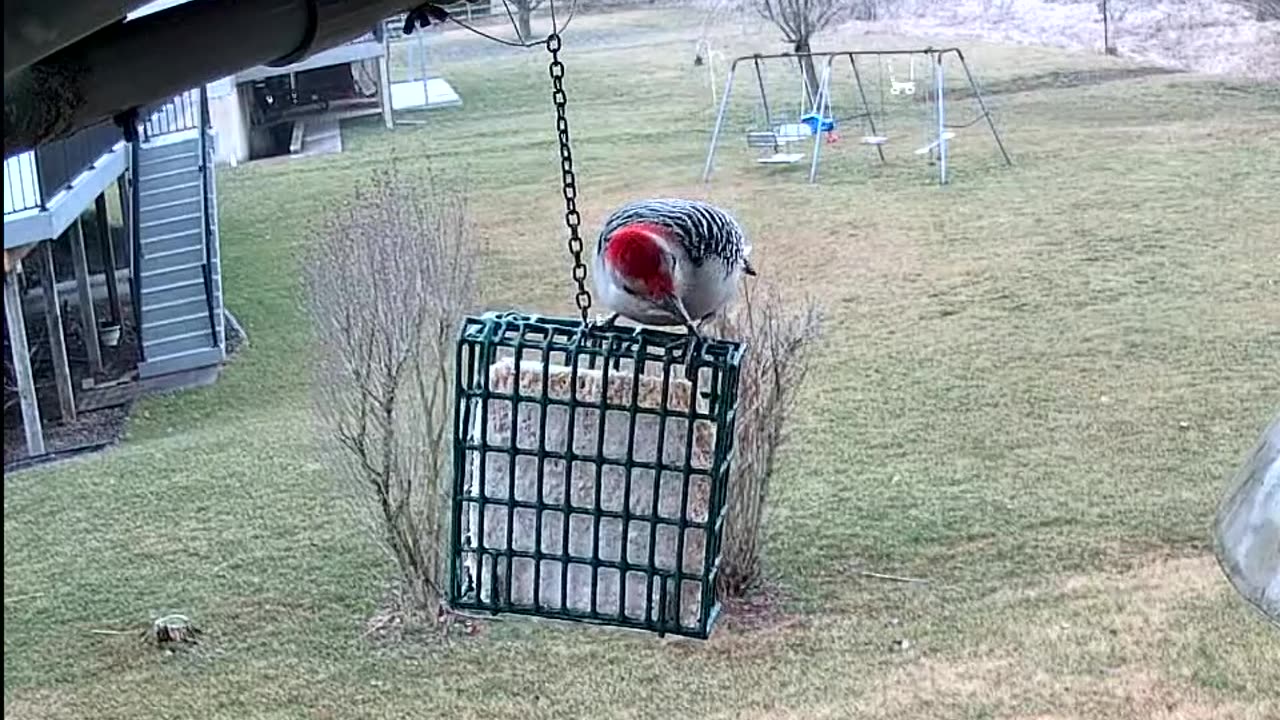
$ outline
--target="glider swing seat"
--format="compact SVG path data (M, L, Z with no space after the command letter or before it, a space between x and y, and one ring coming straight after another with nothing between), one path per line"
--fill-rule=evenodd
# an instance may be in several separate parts
M1012 160L995 125L988 107L961 50L957 48L925 48L921 49L837 51L806 53L753 54L735 58L730 65L705 161L702 180L709 184L719 139L723 131L736 76L741 64L749 61L754 72L766 121L772 129L747 131L747 147L773 151L755 159L758 164L793 164L804 158L803 154L784 150L786 144L804 140L813 141L813 155L810 162L809 183L816 182L823 136L833 139L837 121L831 112L833 63L838 59L847 59L856 92L855 102L861 111L840 121L862 120L865 129L859 140L860 144L874 148L881 163L887 163L885 148L891 137L876 125L876 115L868 100L858 60L870 57L881 63L904 56L910 59L909 79L898 81L889 67L890 94L909 102L923 92L932 113L929 141L912 152L918 156L928 155L938 165L938 183L943 186L949 182L948 153L950 142L957 137L957 130L985 121L1005 165L1012 166ZM770 61L802 62L807 59L823 60L823 68L811 112L795 125L773 127L763 75L763 65ZM960 67L979 109L976 119L962 125L947 125L945 96L946 82L944 61L953 57ZM923 91L919 87L915 65L916 56L924 56L932 68L932 88L926 83ZM789 127L805 128L789 135L780 131ZM880 113L884 112L884 85L882 81Z
M764 151L755 161L762 165L787 165L797 163L805 157L803 152L788 151L787 146L810 139L815 130L816 123L805 122L809 115L800 115L800 122L775 122L774 114L771 109L765 89L764 68L757 62L755 66L765 125L768 129L758 129L748 130L746 134L747 147ZM804 112L804 102L808 95L804 74L800 75L801 87L800 113Z
M775 130L763 131L747 131L747 147L770 150L768 154L762 155L755 160L760 164L794 164L804 158L804 153L786 152L782 149L787 145L807 138L810 134L808 126L803 124L790 124L778 126Z

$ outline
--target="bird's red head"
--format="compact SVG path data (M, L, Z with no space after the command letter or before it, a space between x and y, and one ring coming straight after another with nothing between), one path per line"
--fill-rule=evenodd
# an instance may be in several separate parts
M605 261L636 291L643 292L652 298L671 294L674 289L670 260L664 245L666 230L659 225L648 223L633 223L624 226L613 232L604 252Z

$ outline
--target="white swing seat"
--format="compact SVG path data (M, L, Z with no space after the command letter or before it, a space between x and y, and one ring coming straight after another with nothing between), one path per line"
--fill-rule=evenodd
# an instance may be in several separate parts
M801 123L794 123L792 124L784 124L777 127L775 131L775 135L779 144L784 144L802 141L811 139L812 135L812 130L809 125Z
M927 145L915 150L913 154L922 155L938 147L940 141L935 141ZM945 131L940 138L943 140L949 140L955 137L956 133L952 131Z
M867 145L882 145L887 143L889 139L887 136L863 136L861 139L861 143Z
M793 164L803 159L804 153L790 153L778 152L771 155L757 158L756 162L760 164L770 165L783 164Z

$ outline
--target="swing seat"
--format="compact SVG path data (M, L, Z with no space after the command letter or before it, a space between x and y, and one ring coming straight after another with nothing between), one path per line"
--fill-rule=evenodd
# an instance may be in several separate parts
M815 113L809 113L801 117L801 122L809 128L810 133L821 131L824 132L831 132L835 130L836 124L834 118L829 117L823 118Z
M783 144L802 141L810 139L813 134L813 130L808 124L802 123L791 123L778 126L775 133L779 144Z
M760 164L776 165L781 164L793 164L803 159L804 153L792 153L782 152L779 148L787 142L796 139L771 131L748 131L747 136L748 147L757 148L770 148L774 152L757 158L756 162Z
M757 158L757 163L769 165L780 164L794 164L804 158L804 153L791 153L777 152L771 155Z
M883 145L887 143L889 139L887 136L869 136L862 136L861 143L867 145Z
M913 154L922 155L938 147L940 141L935 141L927 145L915 150ZM955 137L956 133L952 131L947 131L942 134L942 140L949 140Z

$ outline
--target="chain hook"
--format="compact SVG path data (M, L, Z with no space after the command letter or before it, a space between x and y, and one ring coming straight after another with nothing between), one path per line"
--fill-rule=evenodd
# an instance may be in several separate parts
M562 180L562 190L565 203L565 222L569 232L568 247L573 260L572 277L577 287L575 302L585 325L588 321L592 297L586 286L587 268L583 258L584 244L579 231L581 217L576 207L577 191L566 111L567 98L563 87L564 67L558 56L563 43L557 31L547 37L546 46L552 57L549 67L549 73L552 80L552 98L556 113L556 122L561 160Z

